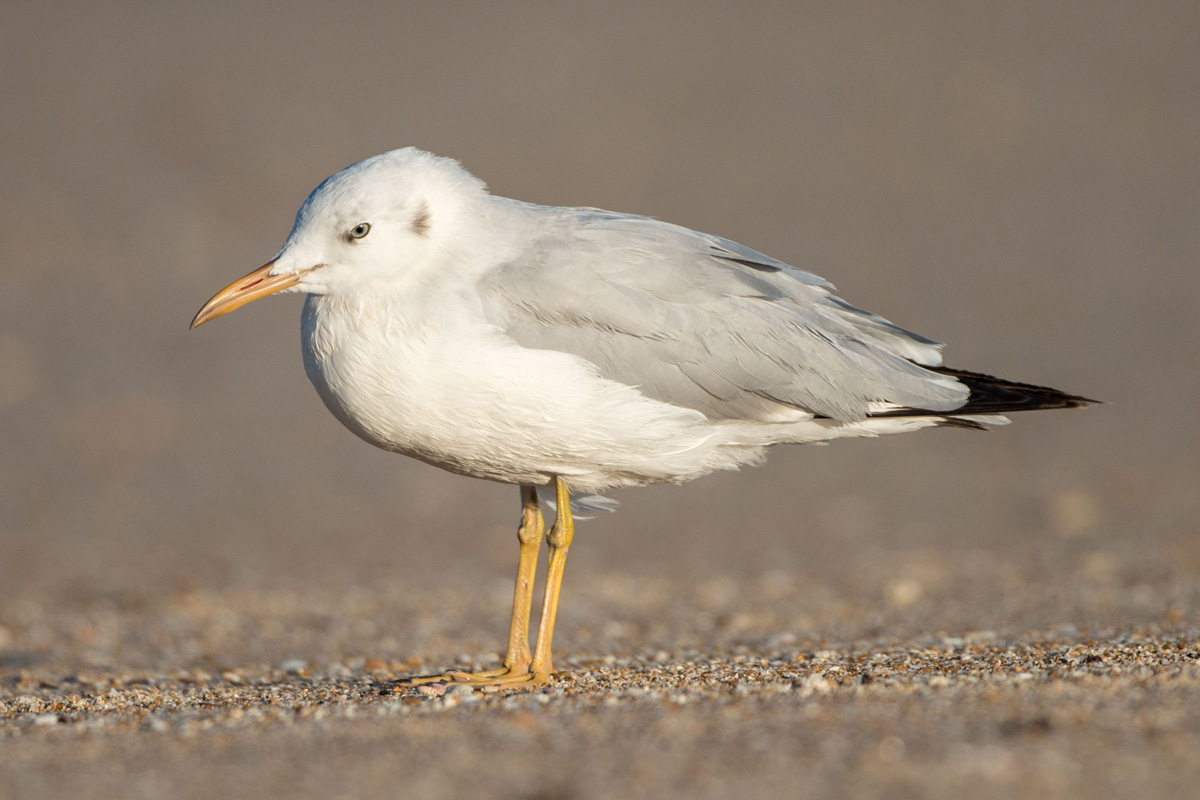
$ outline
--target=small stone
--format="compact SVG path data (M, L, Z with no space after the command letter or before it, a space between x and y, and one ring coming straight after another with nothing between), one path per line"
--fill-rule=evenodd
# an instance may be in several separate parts
M830 693L833 689L835 684L823 675L817 674L807 676L800 681L800 693L801 697L809 697L815 695L822 695Z

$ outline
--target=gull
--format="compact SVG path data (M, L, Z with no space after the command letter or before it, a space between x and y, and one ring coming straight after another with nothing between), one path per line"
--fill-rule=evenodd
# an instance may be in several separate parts
M699 478L714 471L760 464L771 446L898 433L939 426L979 429L1007 422L1004 412L1086 406L1096 401L1055 390L942 366L941 345L840 299L823 278L724 238L640 216L597 209L543 206L496 196L456 161L410 147L367 158L327 178L307 197L282 248L268 263L219 291L195 314L193 328L271 293L305 293L301 322L305 371L330 413L369 444L457 473L519 486L522 505L517 578L504 666L475 674L456 670L406 681L518 686L546 683L553 673L551 647L565 561L574 533L570 494ZM533 584L543 535L548 545L547 575L535 650L528 645ZM547 533L537 495L553 486L555 522Z

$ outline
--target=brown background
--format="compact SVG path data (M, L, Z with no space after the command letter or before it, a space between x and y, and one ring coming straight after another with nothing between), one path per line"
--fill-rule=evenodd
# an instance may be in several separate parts
M605 585L723 586L729 610L771 579L806 587L783 612L782 628L818 639L849 636L821 601L862 610L852 631L866 635L960 634L970 630L1108 630L1195 622L1200 611L1200 438L1196 421L1200 222L1200 15L1192 3L686 3L72 4L7 3L0 12L0 626L14 651L37 652L27 616L132 603L152 607L189 592L340 599L350 592L463 594L487 605L466 652L499 646L515 549L516 489L461 478L365 446L327 414L302 373L297 338L298 298L271 298L189 334L190 315L220 286L268 260L286 237L295 210L316 182L352 161L405 144L456 157L500 194L548 204L585 205L642 213L728 237L830 278L848 300L947 343L948 364L1059 387L1110 402L1090 411L1028 415L989 435L950 431L775 451L767 467L678 486L616 492L622 508L584 524L573 549L557 645L599 656L617 645L580 635L591 619L629 611L604 607ZM300 620L287 640L264 639L237 656L247 663L333 659ZM401 658L429 639L395 616L382 656ZM204 651L165 656L151 648L125 658L163 671L203 663ZM72 670L69 646L46 645ZM119 647L101 661L125 667Z

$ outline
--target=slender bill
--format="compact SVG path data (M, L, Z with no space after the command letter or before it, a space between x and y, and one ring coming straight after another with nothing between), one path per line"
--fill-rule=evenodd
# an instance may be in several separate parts
M230 284L215 294L198 312L190 324L190 329L235 310L248 303L265 296L295 286L307 270L298 273L292 272L275 275L268 274L275 262L272 261Z

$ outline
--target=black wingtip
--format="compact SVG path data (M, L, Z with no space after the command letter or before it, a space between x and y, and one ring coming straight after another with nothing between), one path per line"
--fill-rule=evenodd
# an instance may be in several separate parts
M1012 381L985 374L944 367L930 367L931 371L954 377L969 387L971 393L966 404L954 410L955 415L1005 413L1020 411L1079 408L1100 404L1100 401L1048 387Z
M1103 403L1093 399L1067 393L1053 388L1011 381L984 374L944 367L925 367L931 371L953 377L968 386L970 394L966 404L949 412L915 408L901 408L870 415L874 417L901 417L924 416L942 417L937 425L980 430L991 430L983 423L961 417L997 415L1020 411L1080 408Z

